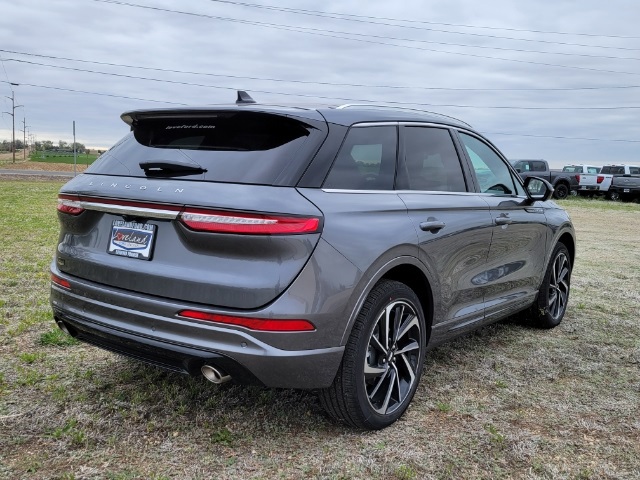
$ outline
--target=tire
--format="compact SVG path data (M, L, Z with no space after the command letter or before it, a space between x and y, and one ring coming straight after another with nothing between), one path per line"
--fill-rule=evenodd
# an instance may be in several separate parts
M529 316L533 326L546 329L553 328L560 324L566 311L570 290L570 280L572 267L568 250L564 244L558 243L555 247L543 281L539 291L537 300L531 308Z
M370 292L354 324L352 332L346 346L342 362L332 385L320 392L319 398L326 411L335 419L360 429L377 430L391 425L405 412L413 397L419 383L424 361L426 346L426 323L420 302L413 290L398 281L382 280Z
M564 199L568 197L570 189L567 185L563 183L558 183L554 188L554 198L559 199Z
M620 196L619 192L615 191L609 191L606 195L607 199L614 201L618 201L621 200L621 196Z

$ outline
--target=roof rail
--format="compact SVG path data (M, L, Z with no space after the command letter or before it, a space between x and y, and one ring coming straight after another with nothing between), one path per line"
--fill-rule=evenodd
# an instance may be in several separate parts
M386 108L391 109L412 111L422 113L426 113L455 120L471 128L473 128L471 125L455 117L427 110L414 108L380 104L373 104L355 103L350 104L345 104L335 107L335 108L340 110L350 108L368 108L366 107L374 108Z

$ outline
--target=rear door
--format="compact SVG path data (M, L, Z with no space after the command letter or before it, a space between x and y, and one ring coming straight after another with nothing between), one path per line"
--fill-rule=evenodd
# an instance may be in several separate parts
M417 232L420 258L434 273L438 281L433 285L435 322L433 332L436 337L450 331L469 327L484 319L484 287L475 281L485 271L493 227L489 206L470 189L465 180L464 170L449 129L433 125L405 125L401 127L402 145L397 182L398 194L407 207L411 223Z
M531 299L537 294L545 270L550 234L546 219L543 203L529 205L523 188L509 167L507 161L491 146L478 136L463 132L458 134L475 175L481 199L489 205L493 224L493 232L490 250L485 272L474 279L475 284L484 286L486 315L488 319L509 314L531 303Z

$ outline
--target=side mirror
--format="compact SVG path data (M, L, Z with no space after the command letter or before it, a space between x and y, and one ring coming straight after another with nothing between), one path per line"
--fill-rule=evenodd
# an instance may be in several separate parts
M524 184L525 189L529 197L533 201L545 201L549 199L554 192L554 188L549 182L544 179L534 176L530 176L525 179Z

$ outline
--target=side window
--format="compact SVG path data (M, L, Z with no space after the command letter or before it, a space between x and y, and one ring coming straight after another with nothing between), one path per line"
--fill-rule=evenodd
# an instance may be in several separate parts
M397 128L393 126L373 126L371 127L352 127L349 131L324 184L323 188L362 190L392 190L394 181L397 147Z
M629 170L630 174L635 175L636 175L640 174L640 167L629 167Z
M403 175L399 175L397 189L432 191L467 192L467 190L461 165L449 131L445 129L428 127L404 127L403 132L405 155L401 162L400 170Z
M587 173L592 174L598 174L600 169L595 167L587 167Z
M475 171L480 187L481 193L488 193L496 195L523 195L524 193L520 185L514 180L508 167L495 151L482 141L470 135L460 132L460 137L472 162L472 166Z
M538 161L535 161L531 162L533 165L533 171L546 171L546 166L544 162Z

